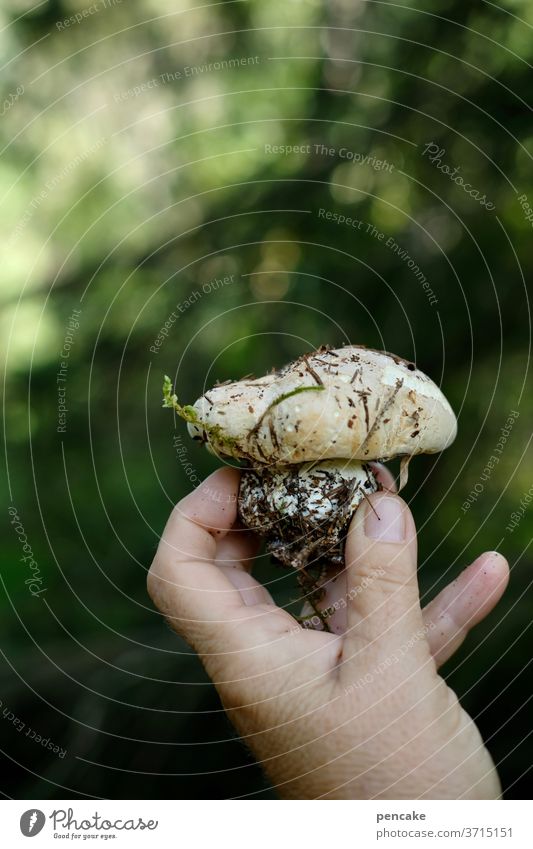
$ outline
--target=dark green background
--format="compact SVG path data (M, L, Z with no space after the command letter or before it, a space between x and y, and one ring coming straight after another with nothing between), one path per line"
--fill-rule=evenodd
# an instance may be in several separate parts
M197 660L153 610L145 592L145 576L171 505L192 488L172 441L181 434L194 473L202 478L217 462L186 438L184 425L160 407L162 375L172 374L182 401L191 402L212 382L268 369L321 344L361 343L407 356L440 383L459 415L459 437L444 456L414 461L406 494L420 528L421 588L426 601L482 550L498 548L509 558L513 574L505 599L443 670L487 740L510 799L531 794L531 506L512 533L505 529L533 481L531 450L530 312L527 290L532 270L532 229L517 200L524 192L533 203L531 80L533 8L529 2L332 2L226 2L194 9L178 2L126 0L67 27L57 24L83 8L83 3L47 2L31 13L31 3L8 0L1 7L5 95L26 88L0 121L3 249L0 350L6 366L6 502L16 505L48 591L38 600L29 595L20 547L6 511L1 557L0 632L0 700L6 709L68 751L60 760L0 719L4 795L19 797L230 797L251 793L272 794L246 750L236 739ZM57 375L67 319L74 308L83 310L68 364L66 434L57 433ZM494 203L488 212L422 154L430 141L445 149L444 161ZM501 458L469 511L460 509L481 476L512 410L520 412ZM157 355L149 350L171 312L205 283L232 274L234 282L200 297L180 314ZM291 578L264 562L259 569L283 603L295 595ZM421 268L438 300L433 306L407 263L383 244L391 236ZM375 225L385 239L318 217L321 207ZM326 144L334 155L267 153L265 145ZM338 154L342 147L392 163L392 171L351 163ZM241 57L260 57L238 67L197 67ZM157 77L160 83L137 94L127 92Z

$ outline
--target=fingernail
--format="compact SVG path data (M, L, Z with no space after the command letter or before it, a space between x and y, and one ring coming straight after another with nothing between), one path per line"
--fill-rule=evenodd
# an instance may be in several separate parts
M378 498L374 498L371 503L367 504L364 529L367 537L385 542L400 542L404 540L405 534L405 520L403 504L399 499L383 495Z

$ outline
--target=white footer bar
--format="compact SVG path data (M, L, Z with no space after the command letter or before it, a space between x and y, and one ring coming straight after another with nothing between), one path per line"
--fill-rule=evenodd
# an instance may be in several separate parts
M218 847L237 849L282 849L301 845L325 848L337 844L353 849L365 849L375 846L417 849L455 847L513 847L527 849L533 848L533 829L531 825L531 804L526 801L489 802L485 801L337 801L331 802L295 801L160 801L156 800L106 801L14 801L0 802L1 846L12 847L33 845L39 847L64 844L160 847L179 849L183 846ZM36 844L27 844L34 837Z

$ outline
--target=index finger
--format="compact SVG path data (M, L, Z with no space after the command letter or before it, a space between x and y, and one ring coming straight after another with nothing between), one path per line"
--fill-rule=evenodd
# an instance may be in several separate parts
M236 521L239 474L236 469L222 468L215 472L175 506L165 528L147 579L148 592L155 604L174 628L195 646L215 630L220 631L243 606L242 596L214 562L218 540L225 536Z
M281 609L272 601L255 597L253 601L239 590L214 560L218 541L227 536L236 521L239 474L235 469L223 468L213 474L173 509L148 576L148 590L154 602L172 626L200 655L209 675L219 684L237 684L244 678L269 676L278 671L278 651L282 651L286 662L290 658L285 637L295 631L305 633L289 613ZM291 643L298 659L299 642L293 639Z

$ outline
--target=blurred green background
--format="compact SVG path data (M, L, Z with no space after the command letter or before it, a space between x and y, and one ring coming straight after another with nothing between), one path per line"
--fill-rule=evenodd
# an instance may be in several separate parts
M459 415L459 438L444 456L414 461L406 494L420 528L420 582L426 602L482 550L499 548L513 567L510 588L498 608L445 667L445 675L477 722L495 758L509 799L531 794L531 583L532 473L529 280L532 272L532 227L526 204L533 202L531 81L533 6L525 0L385 3L354 0L256 0L196 5L168 0L76 2L4 0L0 14L3 95L0 166L2 242L0 350L5 371L5 521L1 552L0 639L0 737L3 794L16 797L215 798L273 795L244 746L236 739L197 659L154 612L145 592L145 577L171 506L218 463L188 439L183 424L161 407L162 375L171 374L182 401L193 402L206 384L268 369L324 343L359 343L405 355L440 383ZM296 594L292 578L263 561L258 569L282 604ZM39 569L39 595L32 595L19 539L21 526ZM512 412L516 413L500 453L495 449ZM45 747L48 739L66 752L61 757ZM472 187L473 197L456 182L458 174ZM21 520L16 534L9 505ZM361 223L340 224L333 214Z

